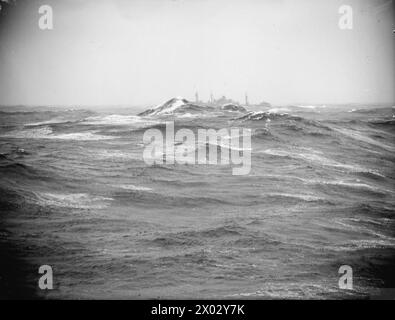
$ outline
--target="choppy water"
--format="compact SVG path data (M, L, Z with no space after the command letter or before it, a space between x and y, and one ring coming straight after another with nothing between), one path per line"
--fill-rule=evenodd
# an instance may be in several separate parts
M231 111L211 117L176 117L176 128L215 128L243 127L252 129L252 168L248 176L232 176L230 165L146 165L142 158L144 146L142 136L146 128L164 129L163 119L107 112L100 113L80 110L2 110L0 117L0 204L3 226L0 238L3 244L12 244L20 259L34 270L46 263L54 268L55 290L44 294L37 289L37 294L53 298L321 298L366 297L377 288L394 287L393 274L395 251L394 219L395 187L395 131L394 108L311 107L307 108L280 108L269 113L258 113L239 119ZM338 288L338 268L346 264L352 266L354 273L354 290L347 292ZM34 286L38 276L33 272L27 276L29 285Z

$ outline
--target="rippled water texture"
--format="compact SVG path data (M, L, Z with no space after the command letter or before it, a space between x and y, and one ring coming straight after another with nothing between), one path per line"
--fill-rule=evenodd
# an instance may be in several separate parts
M393 277L395 250L394 224L395 138L394 108L351 107L281 108L264 113L251 113L244 116L234 112L201 116L184 115L175 118L176 129L189 128L195 132L200 128L252 128L252 165L250 175L233 177L230 165L146 165L142 158L144 148L143 135L146 128L165 130L163 117L140 117L132 114L75 110L59 110L5 109L0 114L0 171L1 247L8 266L4 270L6 277L15 264L15 279L2 280L3 289L12 294L16 285L27 293L52 298L339 298L369 297L377 288L394 287ZM44 294L37 289L38 267L45 264L52 265L54 272L54 290ZM338 270L341 265L351 265L354 275L354 290L345 291L338 288Z

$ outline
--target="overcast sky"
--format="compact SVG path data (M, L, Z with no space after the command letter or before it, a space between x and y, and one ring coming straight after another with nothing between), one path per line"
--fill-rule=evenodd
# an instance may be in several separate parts
M394 102L394 3L384 0L249 0L115 0L17 1L16 5L3 12L0 23L0 104L59 105L145 105L156 104L174 96L182 96L193 100L196 89L203 100L208 99L211 90L216 97L223 95L242 101L247 90L251 102L268 101L274 104L309 103L354 103ZM54 12L54 29L42 31L38 26L38 8L43 4L50 4ZM338 9L344 3L353 7L353 30L342 30L337 26L340 16Z

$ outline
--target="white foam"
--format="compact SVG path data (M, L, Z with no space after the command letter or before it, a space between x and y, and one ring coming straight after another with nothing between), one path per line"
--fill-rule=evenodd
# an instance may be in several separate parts
M395 238L389 239L391 238L387 239L370 239L354 240L350 240L349 242L342 244L337 245L339 246L329 246L324 249L335 251L353 251L362 249L381 248L391 248L395 247Z
M202 114L198 114L184 113L186 114L181 114L176 117L181 118L197 118L208 117L209 115Z
M119 150L104 149L96 152L92 155L96 158L107 159L116 159L131 160L129 159L138 160L142 160L142 155L140 154L136 154L127 152L123 152Z
M272 108L267 111L269 113L280 114L282 115L287 113L290 112L290 109L286 108Z
M304 194L298 194L280 193L268 193L262 195L266 196L283 197L295 199L299 199L304 201L311 202L322 200L324 200L325 199L316 196Z
M47 138L65 140L72 140L89 141L104 140L118 138L114 136L109 136L99 135L92 132L79 132L79 133L59 134L57 135L47 136Z
M172 101L170 100L166 102L161 104L154 108L154 113L153 111L152 115L161 115L168 114L173 112L180 107L184 105L186 100L184 98L180 97L175 97L177 98L171 99L174 100L170 103L168 102ZM165 108L161 110L167 103L169 105Z
M52 129L46 125L45 127L35 128L17 131L12 131L8 133L1 135L1 137L13 138L30 139L48 139L71 140L79 140L84 141L113 139L117 137L111 136L107 136L95 134L98 131L92 132L82 132L62 134L54 134Z
M335 129L337 128L333 129L355 140L364 142L373 145L380 147L386 150L391 152L395 152L395 147L389 146L359 133L349 129Z
M326 108L326 105L320 105L322 106L314 105L299 105L297 106L298 108L309 109L325 108Z
M153 189L148 187L141 186L137 186L132 184L119 184L121 185L116 185L114 186L125 190L140 191L153 191Z
M158 121L150 120L138 116L130 115L123 115L111 114L113 115L101 116L88 117L80 124L103 125L132 125L142 127L159 123Z
M287 281L286 284L279 282L265 282L262 288L254 291L248 292L243 292L227 295L230 297L262 297L279 299L289 298L287 299L310 298L319 298L322 292L331 293L337 293L337 290L323 284L321 285L314 282L293 282Z
M46 126L47 127L33 128L34 129L18 130L12 131L1 135L1 137L13 138L30 139L38 139L47 138L53 132L51 128Z
M300 159L311 162L320 164L326 166L346 169L352 172L362 172L371 173L383 177L379 172L362 167L358 165L352 164L347 164L341 163L331 159L326 158L316 153L302 153L294 152L282 149L267 149L259 152L263 153L268 154L276 156L286 157L290 157L296 159Z
M364 183L354 182L348 182L340 180L338 181L333 181L313 180L307 180L308 183L317 184L324 184L328 185L341 186L359 189L364 189L372 191L374 191L386 192L393 193L389 190L384 190L380 188Z
M68 122L69 120L55 118L50 120L39 122L25 124L25 126L38 126L50 124L59 124Z
M41 192L36 194L38 199L38 203L44 206L53 206L70 208L91 209L100 209L104 208L108 206L108 202L113 200L112 198L97 196L92 196L86 193L81 193L67 194L57 193Z

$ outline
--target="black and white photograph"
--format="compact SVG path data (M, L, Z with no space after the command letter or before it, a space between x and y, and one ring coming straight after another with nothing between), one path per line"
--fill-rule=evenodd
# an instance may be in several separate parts
M395 300L395 47L394 2L390 0L0 0L0 300L151 300L159 303L147 312L159 318L171 315L181 318L189 313L246 315L242 305L250 300ZM231 305L218 303L191 310L176 304L178 300L205 301L235 301Z

